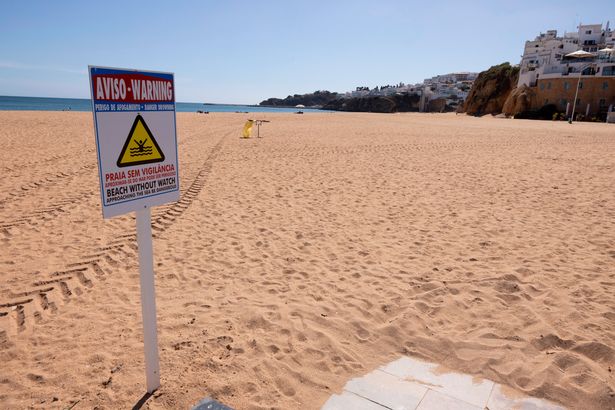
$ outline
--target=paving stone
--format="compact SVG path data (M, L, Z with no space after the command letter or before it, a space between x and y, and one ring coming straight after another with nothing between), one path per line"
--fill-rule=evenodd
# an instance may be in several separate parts
M508 410L512 409L517 410L564 410L565 408L545 400L529 397L525 397L509 388L504 387L496 384L489 399L487 406L490 410Z
M433 390L429 390L416 410L483 410L483 407L476 406Z
M381 410L385 409L402 410L478 410L486 409L495 410L564 410L565 408L545 400L525 396L521 393L488 380L476 378L469 375L442 371L437 364L425 362L407 357L403 357L364 376L350 380L346 385L343 394L331 396L322 408L324 410Z
M368 400L346 391L339 395L332 395L320 410L386 410L386 408Z
M418 384L402 380L394 376L384 372L376 370L363 377L354 379L348 382L344 388L345 390L353 393L394 410L414 410L427 392L427 387Z
M421 361L407 357L403 357L379 369L383 371L403 379L411 382L425 385L432 390L439 392L451 397L459 399L473 405L483 408L486 406L494 384L491 380L479 380L469 375L454 373L443 373L438 369L438 365Z
M233 410L233 409L223 404L218 402L215 400L210 398L206 398L201 401L195 405L192 409L193 410Z

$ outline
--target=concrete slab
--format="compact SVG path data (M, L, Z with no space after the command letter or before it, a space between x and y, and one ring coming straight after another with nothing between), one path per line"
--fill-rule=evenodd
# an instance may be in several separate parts
M494 382L482 379L477 379L469 375L450 372L442 372L437 364L425 362L408 357L403 357L398 360L380 368L380 370L411 382L422 384L433 390L482 408L486 406L490 395L494 385Z
M233 410L233 409L211 398L205 398L194 406L191 410Z
M363 377L354 379L348 382L344 388L346 391L351 392L393 410L414 410L427 392L427 388L425 386L402 380L392 375L376 370Z
M347 410L351 409L356 410L386 410L386 408L359 396L349 392L345 392L340 395L332 395L320 410Z
M346 385L342 394L331 396L322 408L324 410L381 410L385 409L404 410L479 410L488 408L490 410L564 410L565 408L547 401L526 396L511 389L487 380L443 370L436 364L408 357L403 357L364 376L350 380Z
M430 389L416 410L483 410L484 407L475 406L455 398L451 397L439 392Z
M545 400L537 399L538 398L525 397L509 388L504 387L496 384L489 399L487 407L491 410L565 410L565 408Z

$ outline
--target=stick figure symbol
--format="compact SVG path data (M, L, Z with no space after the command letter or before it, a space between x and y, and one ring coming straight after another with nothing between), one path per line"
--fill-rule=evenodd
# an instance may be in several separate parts
M149 140L146 138L143 140L139 140L135 139L133 140L137 145L137 147L130 148L130 156L139 156L151 154L152 152L153 147L151 145L145 146L145 143Z

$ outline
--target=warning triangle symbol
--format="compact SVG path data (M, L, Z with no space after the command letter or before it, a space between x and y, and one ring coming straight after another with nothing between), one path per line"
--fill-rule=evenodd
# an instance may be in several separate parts
M138 113L122 149L117 161L117 167L124 167L160 162L165 160L165 156L149 128L140 114Z

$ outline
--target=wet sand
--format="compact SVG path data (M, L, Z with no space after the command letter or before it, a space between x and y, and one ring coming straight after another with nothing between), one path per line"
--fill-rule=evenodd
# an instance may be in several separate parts
M179 114L178 129L182 201L153 209L153 224L162 386L142 408L186 408L209 395L237 409L318 409L332 393L339 392L347 380L406 354L496 381L517 391L581 409L615 409L615 165L615 125L472 118L452 115L308 114ZM133 216L102 220L91 113L0 111L0 408L23 408L93 408L128 408L139 402L145 390L135 229ZM244 120L250 117L267 118L259 139L239 139Z

